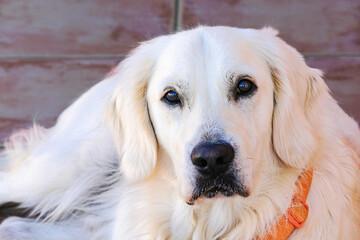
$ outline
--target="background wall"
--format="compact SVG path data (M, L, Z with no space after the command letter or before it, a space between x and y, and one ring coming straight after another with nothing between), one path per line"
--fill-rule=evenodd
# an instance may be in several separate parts
M360 0L319 0L315 1L305 0L182 0L76 0L48 1L43 0L17 1L0 0L0 141L16 129L30 125L34 120L46 126L51 126L60 112L89 87L101 80L112 67L123 59L124 55L140 41L171 32L181 28L186 29L202 24L260 28L267 24L280 30L280 36L304 54L309 65L324 70L326 74L326 81L341 106L360 123L360 109L358 105L360 98Z

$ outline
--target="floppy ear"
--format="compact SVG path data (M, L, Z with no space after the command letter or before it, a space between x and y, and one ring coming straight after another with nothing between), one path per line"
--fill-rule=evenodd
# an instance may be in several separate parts
M321 103L328 95L328 89L322 78L322 74L319 70L308 67L305 62L302 56L293 48L276 36L276 31L270 31L266 29L265 33L268 37L269 45L263 51L270 67L274 85L273 135L273 143L275 151L283 162L293 167L301 169L306 168L311 159L319 146L320 136L318 127L316 127L322 114Z
M129 180L134 181L140 180L149 176L156 166L157 152L157 142L148 111L146 99L146 91L148 82L157 59L165 43L165 37L160 37L144 43L132 52L129 57L122 62L111 74L114 79L118 82L117 86L113 93L108 106L108 111L107 115L115 141L121 160L121 171Z

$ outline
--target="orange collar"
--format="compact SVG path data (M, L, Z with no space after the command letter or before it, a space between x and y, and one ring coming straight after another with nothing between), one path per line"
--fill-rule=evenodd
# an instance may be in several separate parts
M308 215L309 208L306 202L307 197L311 186L313 174L313 168L303 171L296 183L296 190L293 196L292 202L290 206L287 210L285 214L278 220L277 224L273 226L265 236L261 238L258 237L256 240L284 240L288 238L294 230L296 228L301 228L305 222Z

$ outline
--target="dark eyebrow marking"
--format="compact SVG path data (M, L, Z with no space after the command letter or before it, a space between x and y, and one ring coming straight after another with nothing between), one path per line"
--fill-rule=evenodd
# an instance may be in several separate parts
M189 87L189 84L184 82L185 81L177 81L176 83L172 83L172 84L165 87L163 91L167 90L171 88L172 90L176 90L178 89L180 91L187 91ZM172 87L171 85L175 86L176 87Z
M178 81L176 84L176 85L180 90L184 92L188 92L189 88L189 83L187 82L182 81Z
M171 86L167 86L163 89L163 93L167 92L169 90L176 91L177 92L176 88L175 88Z
M239 75L235 73L231 73L230 76L226 76L226 82L227 86L231 87L235 84L238 79L245 79L252 80L253 78L253 77L247 74L241 74Z
M246 79L250 80L254 79L249 75L247 74L235 75L236 74L232 75L232 77L231 81L234 83L239 79Z

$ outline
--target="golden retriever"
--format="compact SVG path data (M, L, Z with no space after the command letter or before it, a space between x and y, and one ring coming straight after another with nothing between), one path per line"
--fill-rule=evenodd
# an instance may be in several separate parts
M223 27L199 27L195 29L156 38L141 44L105 79L90 89L61 114L55 126L47 130L37 126L17 133L11 136L1 157L0 190L0 204L17 201L23 207L32 209L37 219L13 217L6 220L0 225L0 239L72 240L189 239L263 239L288 210L298 189L295 184L306 169L313 169L313 178L306 202L309 208L307 220L289 235L288 239L297 240L360 239L360 133L357 123L342 110L331 96L319 70L308 67L299 53L279 38L276 30L268 27L260 30Z

